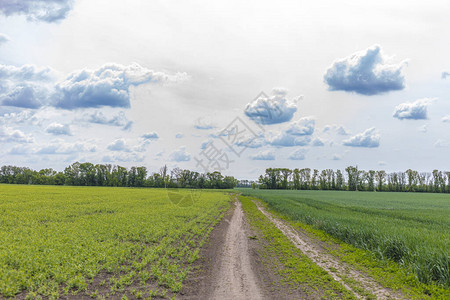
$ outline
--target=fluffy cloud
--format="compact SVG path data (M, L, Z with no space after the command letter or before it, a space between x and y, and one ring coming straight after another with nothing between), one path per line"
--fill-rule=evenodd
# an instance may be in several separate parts
M364 147L371 148L378 147L379 145L380 140L380 136L376 129L372 127L368 129L361 133L355 135L346 140L343 141L343 145L353 147Z
M297 110L297 103L298 98L291 101L286 98L286 91L282 89L274 89L270 97L262 93L256 98L252 102L248 103L244 111L247 116L256 122L260 124L267 125L281 123L290 121Z
M348 135L348 133L344 126L334 124L336 125L326 125L323 130L323 133L330 132L333 130L339 135L344 135L342 136Z
M47 127L46 132L55 135L72 135L70 128L71 127L67 124L53 123Z
M312 135L314 133L315 125L315 121L313 118L309 117L305 117L291 123L290 124L289 128L287 129L286 133L291 135L300 136Z
M131 65L127 66L119 64L109 63L95 70L85 69L73 72L63 81L56 85L56 92L54 96L54 105L60 108L69 109L107 106L129 108L130 102L129 87L136 86L151 82L165 82L182 80L186 78L186 74L167 75L161 72L156 72L141 66L135 63Z
M184 145L177 150L172 152L170 156L170 158L172 161L181 162L186 161L190 161L191 157L190 153L186 152L186 148Z
M174 136L178 139L180 139L184 137L184 134L180 133L178 133Z
M450 77L450 73L448 72L442 72L441 77L442 79L446 79L449 75Z
M0 45L2 45L4 43L8 42L10 39L7 35L0 33Z
M34 82L38 82L49 81L54 79L54 71L50 68L46 67L40 68L34 65L24 65L20 67L9 65L4 65L0 64L0 79L5 80L13 80L22 82L23 81Z
M49 94L48 86L54 78L55 72L49 68L39 68L33 65L25 65L21 67L17 67L8 65L0 65L0 105L9 106L13 106L25 108L37 108L47 101Z
M159 138L158 134L155 132L150 132L145 134L144 134L140 137L143 138L145 140L155 140Z
M442 122L450 123L450 115L447 115L442 118Z
M55 22L64 19L72 8L73 4L73 0L5 0L0 1L0 12L6 16L15 15L26 15L28 20L33 21Z
M427 119L427 107L432 103L434 99L423 98L425 99L420 99L414 102L410 102L399 104L397 107L396 105L393 117L400 119L409 119L416 120Z
M17 143L32 143L34 140L30 134L26 134L19 130L11 128L12 127L0 127L0 142L4 143L8 143L12 142Z
M0 124L23 124L38 125L41 121L36 117L34 112L31 110L23 110L23 111L16 113L14 112L5 114L2 116L0 116Z
M107 146L107 149L113 151L119 151L126 152L130 152L130 150L126 143L123 139L118 139L116 140Z
M259 148L265 145L266 143L266 142L263 137L250 137L250 138L237 141L236 143L235 141L235 145L239 147L254 148Z
M311 137L309 136L297 136L289 134L286 132L281 132L267 139L267 143L273 146L282 147L303 146L308 145L311 141Z
M250 157L253 160L275 160L275 156L273 151L267 150L266 151L262 151Z
M405 86L405 81L402 69L405 63L395 64L386 64L380 46L376 45L361 52L356 53L348 57L335 61L331 67L329 67L324 76L325 83L329 86L329 90L334 91L339 91L354 92L365 95L374 95L397 90L402 90Z
M315 147L317 147L324 146L324 142L319 138L315 138L312 142L312 146Z
M206 116L207 117L201 117L196 120L194 126L194 128L201 130L207 130L216 128L217 126L215 125L210 117Z
M42 104L35 95L35 92L32 86L20 86L15 89L11 91L7 94L0 96L0 101L1 105L35 109L35 108L39 108Z
M130 128L133 123L133 121L129 121L123 111L120 111L117 115L107 116L100 111L96 111L92 113L84 115L84 120L85 120L90 123L106 125L112 126L123 127L123 129L127 129Z
M304 149L301 149L294 151L289 157L290 160L304 160L305 158L306 151Z

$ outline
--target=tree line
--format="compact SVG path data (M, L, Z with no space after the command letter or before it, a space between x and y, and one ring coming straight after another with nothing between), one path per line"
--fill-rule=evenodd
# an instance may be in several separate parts
M65 168L63 172L58 172L50 168L38 171L25 167L20 167L8 165L0 167L0 183L19 184L56 185L93 186L132 187L179 188L200 188L223 189L234 188L238 182L233 176L224 176L219 172L203 173L177 168L170 170L165 166L158 171L150 174L145 166L127 168L117 165L84 163L76 162Z
M382 170L377 171L371 170L367 171L361 170L354 166L348 166L345 171L329 169L321 170L306 168L301 169L273 168L266 169L264 174L259 177L258 186L261 189L285 189L308 190L337 190L360 191L377 191L400 192L421 192L450 193L450 172L435 170L431 172L420 172L409 169L404 172L396 172L388 173Z

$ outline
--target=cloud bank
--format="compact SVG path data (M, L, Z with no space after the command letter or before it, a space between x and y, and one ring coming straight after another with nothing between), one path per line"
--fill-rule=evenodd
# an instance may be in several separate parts
M61 108L68 109L96 107L106 106L128 108L130 107L130 102L129 87L136 86L151 82L164 82L182 80L185 74L177 74L173 76L160 72L156 72L141 66L135 63L127 66L113 63L109 63L95 70L88 69L84 69L73 72L63 81L56 85L56 93L54 96L55 106Z
M375 95L385 93L391 91L402 90L405 86L405 79L402 70L405 63L395 64L386 64L380 45L375 45L363 51L356 53L348 57L336 61L329 67L324 76L324 81L328 86L330 91L338 91L355 92L364 95Z

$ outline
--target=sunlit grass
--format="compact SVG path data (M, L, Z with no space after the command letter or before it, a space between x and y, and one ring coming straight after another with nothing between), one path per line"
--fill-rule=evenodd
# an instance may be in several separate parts
M379 258L397 262L407 270L413 272L421 282L438 284L450 288L450 195L444 194L347 192L323 191L301 191L257 190L243 189L244 194L248 194L264 200L270 207L294 220L303 222L324 231L340 240L360 248L371 251Z
M108 296L121 294L131 290L135 294L150 296L156 290L160 293L178 293L190 268L190 264L198 258L198 250L205 241L214 224L220 220L220 216L229 206L229 196L221 192L202 191L188 207L175 205L168 198L167 191L160 189L36 186L0 185L0 295L13 296L22 292L33 298L38 295L51 298L57 298L65 294L84 293L97 296L96 290L90 288L107 287ZM101 275L103 279L98 283L95 278ZM178 191L185 194L190 191Z

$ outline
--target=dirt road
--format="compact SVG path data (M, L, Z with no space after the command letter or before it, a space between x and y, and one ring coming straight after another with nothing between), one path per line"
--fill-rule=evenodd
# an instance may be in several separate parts
M213 282L213 290L212 299L262 299L262 293L257 283L257 280L252 269L248 241L249 239L244 226L244 214L241 207L241 203L237 201L227 232L224 245L218 266L218 272L215 277L215 282Z
M242 209L240 201L236 199L232 207L212 233L209 241L200 254L201 259L197 263L197 271L185 284L185 288L178 299L231 299L235 300L244 299L316 299L316 294L307 294L300 284L298 289L284 285L277 271L277 259L270 258L262 253L267 253L263 239L255 238L258 234L252 230L246 220L246 216ZM337 281L358 298L364 299L372 295L379 299L406 299L402 295L384 287L371 278L348 265L329 253L324 242L318 240L299 230L294 229L291 225L268 212L261 204L255 201L258 209L298 248L317 265L327 272Z

